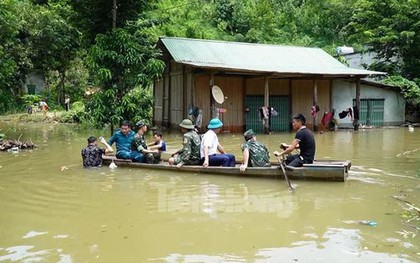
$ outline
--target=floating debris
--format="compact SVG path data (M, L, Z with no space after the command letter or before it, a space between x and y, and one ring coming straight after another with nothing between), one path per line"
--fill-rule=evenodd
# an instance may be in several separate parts
M117 168L117 165L112 161L109 166L109 168L113 170L113 169Z
M410 133L414 132L414 126L410 125L408 125L408 129Z
M417 234L411 231L403 230L401 231L396 231L396 233L397 233L404 237L405 238L411 238L409 237L414 238L416 235Z
M359 224L372 226L376 227L377 226L377 222L376 221L368 220L361 220L359 223Z
M354 224L367 225L375 227L377 226L377 222L372 220L346 220L342 221L343 223L350 224Z

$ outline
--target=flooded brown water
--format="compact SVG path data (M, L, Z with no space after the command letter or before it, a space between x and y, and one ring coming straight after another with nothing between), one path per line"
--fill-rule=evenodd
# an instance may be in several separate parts
M420 200L420 127L411 132L406 128L399 128L330 132L316 135L317 145L316 159L351 159L353 164L346 183L303 181L291 181L297 188L294 193L288 190L283 180L217 176L124 168L82 169L80 151L89 135L102 135L97 131L86 131L74 126L42 124L22 124L0 123L0 133L7 131L8 138L17 138L22 134L21 141L32 139L40 147L34 151L0 152L0 262L244 262L420 262L419 221L407 222L407 204L391 197L400 195L419 208ZM293 138L293 132L268 135L258 135L257 139L265 143L271 151L276 150L280 142L290 142ZM222 143L228 151L240 156L241 135L227 133L220 136ZM181 146L181 135L177 133L164 133L170 152ZM374 220L378 226L360 225L359 220Z

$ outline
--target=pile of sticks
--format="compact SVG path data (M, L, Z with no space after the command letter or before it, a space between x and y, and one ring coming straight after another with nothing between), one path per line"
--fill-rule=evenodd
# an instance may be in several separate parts
M32 140L28 141L22 142L18 139L19 140L4 140L0 139L0 151L8 151L6 150L16 151L24 149L33 149L39 147L31 141Z

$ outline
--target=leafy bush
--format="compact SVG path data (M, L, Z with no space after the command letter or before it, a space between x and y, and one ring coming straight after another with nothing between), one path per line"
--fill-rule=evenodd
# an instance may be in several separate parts
M13 94L4 90L0 89L0 114L2 114L19 111L19 106Z
M406 100L407 104L407 111L416 111L420 109L420 88L415 81L411 81L401 76L390 76L383 81L383 83L398 87L401 89L401 92Z
M127 117L135 123L140 120L144 120L149 123L152 117L153 102L153 98L152 89L136 88L123 97L122 103L122 107L123 107Z
M86 108L86 118L82 121L93 123L95 127L99 128L108 123L119 123L122 119L130 120L134 123L140 120L145 120L149 122L152 116L153 96L151 88L141 88L137 87L122 97L121 101L117 101L115 98L115 90L110 89L104 92L97 92L87 101Z
M85 105L82 101L78 101L73 103L71 108L70 111L64 112L58 117L59 122L72 123L81 123L85 121L86 119Z
M26 94L21 97L21 98L25 106L34 105L34 103L37 103L41 101L42 100L42 96L37 94Z

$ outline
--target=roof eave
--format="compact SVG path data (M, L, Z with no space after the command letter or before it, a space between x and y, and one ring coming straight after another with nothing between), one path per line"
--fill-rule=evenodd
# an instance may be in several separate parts
M197 63L184 61L178 61L174 61L181 64L193 66L197 68L222 71L226 71L234 73L250 73L267 75L272 76L276 76L283 77L287 76L294 77L305 76L303 77L312 76L316 76L328 78L364 78L373 75L387 75L383 72L370 71L366 71L358 73L339 73L317 72L307 72L285 71L272 71L244 69L237 68L225 67L218 65L213 66L211 65L201 65Z

